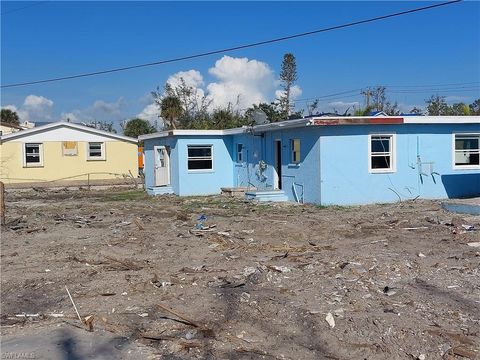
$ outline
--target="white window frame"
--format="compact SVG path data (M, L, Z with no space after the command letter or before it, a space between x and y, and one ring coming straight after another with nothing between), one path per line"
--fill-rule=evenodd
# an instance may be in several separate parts
M293 164L297 165L301 163L301 140L297 138L295 139L290 139L290 151L291 157L290 155L291 164ZM296 150L295 152L294 145L295 141L298 141L299 145L299 152L298 156L299 158L296 162L295 158L295 156Z
M40 143L37 142L33 143L24 143L23 146L23 167L42 167L45 165L44 164L43 143ZM27 145L38 145L39 147L39 156L40 162L38 163L27 163L26 159L27 153L26 151Z
M86 159L89 161L103 161L106 159L105 148L105 142L95 141L91 141L93 142L87 142L86 151ZM93 144L101 144L101 155L100 157L94 156L90 156L90 145Z
M186 154L187 156L186 163L187 171L190 172L194 173L205 172L214 172L214 145L212 144L187 144L187 150ZM210 147L211 151L211 156L207 158L208 157L204 157L190 158L188 155L189 146L190 147ZM195 160L193 159L202 160L206 160L211 159L211 161L212 165L210 169L189 169L188 164L190 159L191 160Z
M368 165L369 173L392 173L396 172L396 133L373 133L368 135ZM382 168L380 169L376 168L372 168L372 156L375 155L372 151L372 138L377 137L390 137L390 151L384 153L389 154L390 158L390 168Z
M236 146L236 162L239 163L243 163L244 161L243 157L244 153L243 151L244 149L244 145L241 143L237 143ZM240 151L239 149L240 146Z
M455 170L476 169L480 169L480 164L478 165L456 165L456 156L455 156L457 151L456 148L456 137L457 135L461 136L465 136L478 137L479 139L479 149L480 147L480 133L470 132L458 132L456 133L452 133L452 168Z

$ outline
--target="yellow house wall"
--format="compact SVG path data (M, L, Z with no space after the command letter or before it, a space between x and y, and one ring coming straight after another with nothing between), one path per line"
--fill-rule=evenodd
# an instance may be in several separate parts
M43 142L43 167L23 167L24 142L9 141L0 145L1 170L0 179L7 184L31 182L87 180L89 174L90 180L105 180L122 178L122 174L130 175L129 170L136 178L138 174L137 144L120 141L105 141L105 160L87 160L87 142L78 142L78 151L76 156L63 156L62 149L62 142Z

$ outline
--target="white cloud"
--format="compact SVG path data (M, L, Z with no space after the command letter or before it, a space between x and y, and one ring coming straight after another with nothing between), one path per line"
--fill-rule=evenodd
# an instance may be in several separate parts
M14 105L5 105L7 106L2 106L2 109L7 109L12 111L13 112L17 112L18 110L16 106Z
M152 104L147 105L141 112L136 115L136 117L149 121L152 125L158 128L162 128L163 126L163 120L159 115L159 110L156 104L152 102Z
M75 114L75 112L68 112L66 113L62 112L60 116L60 119L63 121L77 122L81 121L78 118L78 111L77 109Z
M92 106L92 107L88 109L90 113L104 114L113 115L117 115L121 114L121 110L124 105L124 100L121 96L117 101L109 103L102 100L96 100Z
M279 80L275 78L274 72L267 63L258 60L245 58L236 58L228 56L224 56L215 62L214 66L208 70L209 74L213 77L213 81L207 84L199 71L193 69L186 71L181 71L172 75L167 79L167 83L174 87L179 85L183 77L186 85L192 88L196 91L196 96L198 101L205 96L207 101L211 103L210 110L221 107L233 106L237 109L242 110L261 102L269 102L282 94L282 90L278 90L280 84ZM291 97L293 100L299 97L302 93L302 89L297 85L293 85L291 92Z
M209 73L217 80L207 85L208 96L212 101L213 107L225 107L229 104L236 105L240 108L245 108L250 106L255 103L268 101L275 87L276 82L274 78L274 74L269 65L263 62L246 58L233 58L228 56L224 56L215 62L215 66L209 69Z
M167 79L167 83L174 87L180 85L182 78L187 86L195 88L199 88L203 86L204 82L203 77L199 71L195 70L190 70L186 71L181 71L176 73L172 75Z
M296 99L301 96L302 92L302 89L297 85L293 85L290 90L290 97L291 101ZM276 98L281 98L284 94L285 92L286 91L278 89L280 90L276 90L275 93Z
M83 109L75 109L69 112L62 112L60 116L61 120L65 121L68 119L72 122L85 122L98 121L117 122L123 120L123 110L125 106L125 100L121 97L113 102L107 102L103 100L97 100L93 102L93 104Z
M17 113L21 122L28 121L52 121L52 111L54 102L51 100L42 96L39 96L31 94L26 97L21 107L18 107L14 105L6 105L1 108L7 108Z
M29 95L25 98L23 106L34 110L42 110L46 108L50 108L52 107L54 103L53 101L42 96L33 95Z

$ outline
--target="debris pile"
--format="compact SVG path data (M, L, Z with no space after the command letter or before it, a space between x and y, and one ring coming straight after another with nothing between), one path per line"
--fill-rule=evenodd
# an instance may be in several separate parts
M439 202L419 200L395 204L358 207L317 207L308 205L270 204L251 204L231 197L183 198L164 196L152 198L135 195L128 201L119 201L118 193L108 192L33 192L8 195L6 224L2 232L2 290L1 335L17 336L32 326L38 329L62 322L93 332L108 331L131 342L146 345L157 355L185 358L343 359L347 358L392 359L475 359L480 357L480 269L479 216L458 217L443 210Z

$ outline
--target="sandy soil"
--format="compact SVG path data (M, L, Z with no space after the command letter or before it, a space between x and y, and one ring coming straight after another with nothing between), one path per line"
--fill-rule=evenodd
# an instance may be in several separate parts
M77 318L65 288L69 289L82 317L94 315L93 332L76 331L74 336L89 337L106 332L132 346L141 347L145 358L180 359L443 359L478 358L480 354L480 248L467 245L479 241L480 217L454 215L443 211L438 201L413 201L394 204L357 207L321 207L291 204L252 204L228 197L182 198L167 196L152 198L139 191L49 191L37 190L7 194L7 225L1 233L1 331L4 339L20 338L26 334L47 334L53 326L86 328ZM203 213L205 221L197 220Z

